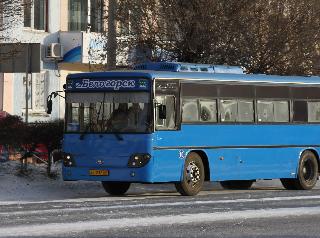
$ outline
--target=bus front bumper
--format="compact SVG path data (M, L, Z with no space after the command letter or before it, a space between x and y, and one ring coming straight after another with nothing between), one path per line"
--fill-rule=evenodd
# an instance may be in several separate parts
M107 168L95 167L89 168L69 167L63 166L62 170L63 180L68 181L86 180L87 181L106 181L131 182L148 183L152 183L152 179L148 167L150 166L146 166L142 168Z

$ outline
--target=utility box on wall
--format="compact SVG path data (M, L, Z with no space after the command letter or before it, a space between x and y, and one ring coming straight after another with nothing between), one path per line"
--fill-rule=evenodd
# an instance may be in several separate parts
M48 45L46 49L46 58L58 59L62 59L63 57L63 49L61 44L57 43L52 43Z

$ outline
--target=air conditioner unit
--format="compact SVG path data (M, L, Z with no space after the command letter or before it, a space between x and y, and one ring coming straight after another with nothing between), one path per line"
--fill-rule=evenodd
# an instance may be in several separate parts
M61 44L57 43L52 43L48 45L47 48L46 54L46 58L53 58L58 59L63 57L63 49Z

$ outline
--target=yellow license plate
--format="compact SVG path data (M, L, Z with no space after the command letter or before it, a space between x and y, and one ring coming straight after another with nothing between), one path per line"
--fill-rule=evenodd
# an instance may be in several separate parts
M107 170L89 170L90 177L91 176L107 176L109 175L109 171Z

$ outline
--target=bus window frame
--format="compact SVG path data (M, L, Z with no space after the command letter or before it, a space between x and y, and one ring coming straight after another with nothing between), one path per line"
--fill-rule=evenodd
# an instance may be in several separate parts
M320 101L320 95L315 92L320 91L320 85L296 85L288 83L279 85L270 83L261 85L253 83L237 83L233 82L229 83L224 83L217 81L210 83L207 81L181 80L180 86L181 102L182 103L183 98L211 98L217 100L217 108L218 120L216 123L210 122L201 122L200 120L197 122L184 122L181 120L181 124L189 124L200 125L217 124L242 125L240 124L265 125L284 125L307 124L320 124L320 122L311 122L307 121L303 122L294 121L294 116L293 105L294 101L302 101L311 102ZM254 105L254 122L221 122L221 112L219 100L225 100L252 100ZM258 122L257 100L276 101L288 101L289 117L289 121L283 122ZM221 94L220 87L231 86L235 87L239 85L244 86L248 86L248 92L250 92L250 88L253 89L252 98L246 97L232 97ZM264 87L270 91L269 97L260 97L263 95L257 95L257 89L262 90ZM190 87L197 89L204 89L205 91L197 94L199 95L190 94ZM275 97L270 90L277 87L282 87L275 93L280 97ZM209 96L207 91L210 86L213 89L212 94L215 96ZM280 95L280 91L285 92L285 95ZM181 114L181 118L182 120L182 106L180 106ZM308 92L312 92L312 96L309 96ZM185 90L187 93L183 94Z
M175 131L180 130L180 126L178 126L177 122L178 112L178 108L177 104L178 100L176 96L172 94L161 94L156 96L163 96L166 100L166 97L173 97L174 99L174 121L175 125L174 128L166 127L168 126L163 126L163 128L159 125L157 125L157 105L158 103L155 98L153 105L154 103L154 119L155 131Z
M153 127L152 127L154 132L159 131L180 131L181 129L182 120L181 109L181 80L180 78L168 79L158 78L154 78L152 88L153 88L153 92L151 93L152 97L152 107L153 117L152 121L153 123ZM158 129L156 124L157 120L156 115L157 117L156 109L157 111L156 104L156 96L170 96L170 95L175 97L175 128L173 129L163 128L165 129ZM167 92L164 90L158 90L156 86L157 82L168 83L177 83L177 89L168 89Z
M292 123L291 116L291 99L279 98L281 99L267 98L257 98L255 99L256 105L256 115L257 115L256 119L256 123L259 124L290 124ZM284 101L288 102L288 113L289 113L288 117L288 121L284 122L276 121L266 122L262 121L258 121L258 101L267 101L271 102L280 101ZM273 107L273 118L274 116L274 105Z

